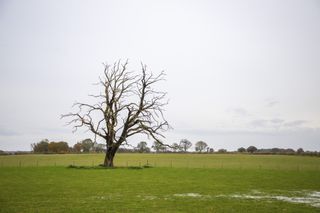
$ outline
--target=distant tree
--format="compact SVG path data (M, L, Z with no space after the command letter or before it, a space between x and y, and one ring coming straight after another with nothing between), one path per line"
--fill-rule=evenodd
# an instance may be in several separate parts
M206 149L207 145L208 146L205 142L201 141L197 141L199 142L196 142L195 146L195 150L201 152Z
M246 152L246 149L244 147L240 147L239 149L238 147L238 152L241 153Z
M106 148L106 145L101 143L98 143L94 145L95 147L94 148L95 152L100 153L105 152Z
M40 142L31 144L32 149L34 153L67 153L71 150L70 149L67 142L59 141L61 142L49 142L49 140L47 139L45 139L41 141Z
M304 152L303 148L299 148L298 150L297 148L297 153L300 154L304 153Z
M86 153L89 153L87 152L93 151L94 147L94 143L90 138L86 138L88 139L85 139L80 142L82 147L82 151Z
M79 141L78 143L74 144L73 149L74 152L78 153L82 152L82 145Z
M2 150L0 150L0 155L8 155L8 153Z
M257 148L254 146L250 146L247 148L247 152L252 153L257 151Z
M295 150L291 148L287 148L289 149L285 149L284 152L284 153L289 154L294 154L295 152Z
M179 145L180 144L175 143L174 142L171 146L173 152L176 152L180 150L181 149Z
M214 152L214 149L212 148L210 148L209 152L212 153Z
M138 152L143 153L150 152L150 148L148 147L147 146L147 142L143 141L142 140L139 144L138 142L137 148Z
M280 148L272 148L271 151L271 153L279 153L283 152L283 150L282 152Z
M69 147L67 142L59 141L61 142L50 142L48 146L48 152L51 153L60 153L60 154L64 153L68 153L69 151Z
M180 142L179 146L180 146L182 151L187 152L188 149L191 148L192 144L189 140L185 139L182 139Z
M35 153L48 153L49 149L48 147L49 143L49 140L48 139L44 139L40 141L41 142L31 144L32 151Z
M162 152L166 151L166 147L161 143L157 141L154 141L153 146L152 144L152 149L153 149L157 152Z
M220 149L219 148L218 153L227 153L227 150L225 149Z

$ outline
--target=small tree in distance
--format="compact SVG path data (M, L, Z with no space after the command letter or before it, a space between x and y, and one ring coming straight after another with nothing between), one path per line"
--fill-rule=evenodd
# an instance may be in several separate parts
M137 150L141 153L151 152L150 151L150 149L151 148L147 147L147 142L143 141L139 142L137 146Z
M74 144L73 149L74 152L79 153L83 151L82 148L82 144L80 142L76 142L78 143Z
M201 152L206 149L207 145L206 143L202 141L197 141L199 142L196 142L195 146L195 150Z
M41 142L31 144L32 151L35 153L48 153L49 149L49 141L48 139L44 139L40 141Z
M240 149L239 147L237 151L240 153L246 152L246 149L244 147L240 147Z
M252 155L252 153L257 151L257 148L254 146L250 146L247 148L247 152L251 153Z
M182 139L180 142L179 146L181 149L181 151L187 152L188 149L191 148L192 144L189 140L185 139Z
M83 140L79 143L81 143L82 151L86 153L91 152L89 151L93 151L94 147L94 142L89 138Z
M297 149L297 153L300 154L304 153L304 150L302 148L298 148L300 149Z
M171 146L173 152L176 152L180 150L182 148L178 145L180 144L175 143L174 142Z
M225 149L220 149L219 148L218 153L227 153L227 150Z
M160 152L164 152L166 150L165 146L161 143L157 142L159 141L154 141L153 146L152 144L152 149L154 149L157 153Z

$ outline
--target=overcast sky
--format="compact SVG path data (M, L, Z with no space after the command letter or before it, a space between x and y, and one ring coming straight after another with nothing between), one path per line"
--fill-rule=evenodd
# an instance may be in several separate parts
M254 145L260 148L303 148L309 150L320 150L320 1L312 0L218 1L206 0L185 1L167 0L156 1L144 0L86 1L0 0L0 150L30 150L30 144L45 138L55 141L64 140L72 144L91 135L82 130L72 134L72 128L64 125L66 121L60 120L60 115L71 111L72 104L76 101L89 102L87 95L97 89L91 84L96 82L103 71L102 62L112 63L119 59L130 59L130 69L140 71L139 61L143 61L154 74L165 70L167 81L161 84L161 89L167 91L170 101L165 113L166 118L174 129L166 133L166 142L170 144L186 137L193 143L201 139L215 149L223 148L234 150L242 146ZM142 138L134 138L128 141L135 145Z

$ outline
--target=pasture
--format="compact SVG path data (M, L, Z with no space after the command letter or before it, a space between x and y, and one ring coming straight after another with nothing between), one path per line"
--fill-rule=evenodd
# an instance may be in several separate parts
M115 164L119 168L111 169L104 169L96 166L103 161L103 154L81 154L75 155L68 154L64 155L38 155L0 156L0 212L162 212L320 212L320 158L303 156L215 154L118 154L115 159ZM68 168L68 165L88 166L84 168ZM148 164L152 168L139 168Z

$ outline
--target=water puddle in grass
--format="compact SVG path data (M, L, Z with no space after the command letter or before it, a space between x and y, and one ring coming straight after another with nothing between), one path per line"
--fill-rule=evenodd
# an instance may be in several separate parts
M285 202L294 203L306 204L311 206L320 208L320 192L316 191L310 192L302 191L304 192L294 192L294 194L298 194L296 196L292 196L276 195L268 195L260 192L254 191L254 193L250 194L241 194L221 195L216 196L219 197L226 197L240 199L244 199L265 200L276 200Z
M175 194L172 196L177 197L184 197L199 198L208 198L212 197L209 195L204 195L197 193L184 193L182 194Z
M172 196L181 197L202 197L202 195L198 193L185 193L183 194L175 194Z
M241 199L247 199L258 200L266 202L279 201L291 203L301 204L305 204L314 207L320 208L320 191L278 191L270 194L258 191L259 190L252 190L251 192L244 194L237 193L235 194L208 195L204 195L199 193L189 192L191 193L182 193L164 196L146 195L138 195L136 196L142 200L149 200L149 201L162 199L165 200L174 200L178 198L190 198L202 200L205 199L205 200L217 198ZM106 197L96 197L102 199L106 199Z

